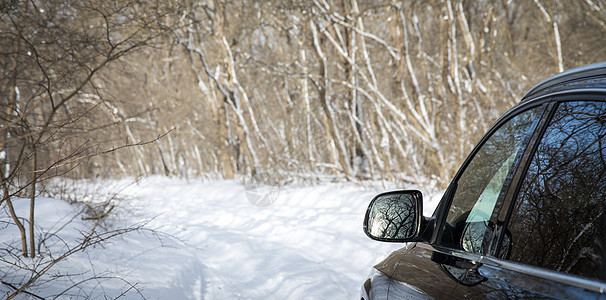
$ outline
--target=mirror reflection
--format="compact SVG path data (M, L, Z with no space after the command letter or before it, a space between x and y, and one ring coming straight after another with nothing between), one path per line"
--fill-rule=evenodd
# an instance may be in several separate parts
M392 192L379 195L374 199L368 212L366 225L368 234L372 237L380 239L410 239L416 236L420 220L420 208L421 194L417 191L401 191L399 192Z

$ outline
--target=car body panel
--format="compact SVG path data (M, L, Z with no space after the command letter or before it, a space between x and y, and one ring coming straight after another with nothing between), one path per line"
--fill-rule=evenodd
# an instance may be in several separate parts
M388 295L395 298L404 297L416 299L441 298L446 298L454 292L457 283L449 278L447 274L432 259L437 250L424 247L418 247L416 243L413 243L407 247L397 250L392 253L384 260L374 267L379 273L372 280L369 293L372 297L369 299L386 299Z
M386 259L375 266L375 270L367 287L369 296L365 299L526 299L606 299L604 292L606 285L579 277L560 273L506 261L493 259L477 255L437 248L425 243L414 243L409 246L393 252ZM591 286L593 291L581 286Z

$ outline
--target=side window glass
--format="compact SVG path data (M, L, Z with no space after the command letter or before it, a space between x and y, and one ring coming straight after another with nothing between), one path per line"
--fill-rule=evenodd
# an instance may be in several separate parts
M606 102L566 102L560 104L535 153L521 187L508 227L511 234L512 244L511 260L559 271L590 277L605 279L602 259L605 253L606 218L604 211L606 192Z
M497 129L481 147L470 162L456 183L457 187L439 239L438 244L449 247L477 253L486 253L485 249L488 245L492 236L492 225L490 221L498 199L518 157L524 150L537 120L540 106L519 114Z

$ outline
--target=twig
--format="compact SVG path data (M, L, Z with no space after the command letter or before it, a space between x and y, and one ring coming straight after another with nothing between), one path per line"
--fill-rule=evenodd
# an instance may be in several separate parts
M32 296L36 298L44 300L44 298L30 292L26 291L22 291L22 293L24 293L28 295ZM6 285L15 290L17 290L19 289L10 283L3 281L0 282L5 285Z
M91 157L108 154L126 148L141 146L147 145L157 141L167 135L174 130L174 128L162 134L151 140L136 143L132 144L129 143L103 151L99 151L92 153L60 161L47 168L34 171L36 173L45 173L53 169L55 169L65 165L86 159Z

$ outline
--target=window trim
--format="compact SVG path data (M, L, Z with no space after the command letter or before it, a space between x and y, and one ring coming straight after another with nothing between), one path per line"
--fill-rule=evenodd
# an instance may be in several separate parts
M464 251L455 249L448 248L441 246L422 243L417 243L415 246L431 251L469 261L476 264L479 269L482 265L486 265L511 271L567 285L585 289L591 292L606 294L606 283L602 281L577 275L521 263L509 260Z

